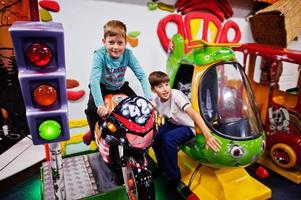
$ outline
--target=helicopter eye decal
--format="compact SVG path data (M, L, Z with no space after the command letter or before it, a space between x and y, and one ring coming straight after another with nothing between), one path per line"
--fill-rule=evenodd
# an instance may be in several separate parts
M235 144L234 146L233 144L230 148L229 153L230 153L232 157L237 158L241 157L243 156L245 152L244 151L240 146Z

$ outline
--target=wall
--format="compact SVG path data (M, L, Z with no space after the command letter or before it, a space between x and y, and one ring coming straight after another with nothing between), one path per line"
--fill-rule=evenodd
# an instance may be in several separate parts
M65 34L65 47L67 74L67 78L72 79L77 79L80 83L80 87L75 89L84 89L87 95L79 101L69 103L69 113L70 119L80 119L85 118L84 112L88 98L88 82L90 74L90 68L93 51L101 45L102 33L102 27L104 23L111 19L118 19L127 24L128 31L140 31L139 42L138 47L132 49L147 74L155 70L165 70L166 54L163 50L159 41L156 31L158 22L169 13L161 10L149 11L146 5L148 0L59 0L61 9L59 13L52 14L53 21L63 23ZM253 42L253 40L248 23L245 19L252 7L252 1L238 1L230 0L234 13L232 20L239 24L242 34L241 43L249 42ZM130 70L127 71L126 79L130 81L131 86L137 93L142 95L142 90L138 81ZM291 43L293 48L300 47L300 41ZM174 3L175 0L163 1L169 3ZM174 30L170 27L171 32Z

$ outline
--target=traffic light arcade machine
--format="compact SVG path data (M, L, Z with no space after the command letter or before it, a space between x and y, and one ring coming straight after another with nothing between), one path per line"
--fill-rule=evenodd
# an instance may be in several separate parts
M34 22L29 23L17 22L10 29L14 44L19 73L19 79L25 104L27 109L27 117L34 145L53 143L68 140L70 136L68 127L67 108L66 90L65 67L64 57L63 34L62 27L58 24L42 24Z
M66 84L65 75L64 47L62 26L56 23L52 23L20 22L15 22L9 30L11 34L15 51L17 64L19 72L19 80L24 101L26 108L26 114L29 127L33 142L36 145L45 144L49 143L49 147L51 155L51 165L56 174L53 178L53 187L58 188L53 195L60 199L64 199L66 195L65 190L63 164L59 142L70 139L67 114Z
M89 154L66 157L62 158L60 142L62 141L69 140L70 136L68 122L68 114L66 88L66 82L64 48L64 36L62 24L50 22L46 23L36 22L16 22L9 28L14 47L19 74L19 80L26 109L26 114L29 127L34 145L42 145L49 146L49 152L46 147L46 153L50 153L50 161L44 162L41 168L42 185L41 192L44 199L78 199L88 197L91 199L105 199L110 193L100 189L98 185L106 185L95 180L101 179L105 180L109 179L91 171L102 171L94 169L91 165L100 166L99 160L94 158L96 165L89 161L92 154ZM107 186L111 183L106 183L107 191L111 190L115 192L114 197L119 199L116 190L119 191L119 195L124 194L123 188L115 185ZM99 195L99 191L104 192Z

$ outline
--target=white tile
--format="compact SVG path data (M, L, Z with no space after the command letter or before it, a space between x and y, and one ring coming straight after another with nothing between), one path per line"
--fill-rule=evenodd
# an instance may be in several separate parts
M26 137L9 149L2 154L0 156L0 181L21 171L45 159L45 154L44 145L33 145L32 140L30 140L30 139Z

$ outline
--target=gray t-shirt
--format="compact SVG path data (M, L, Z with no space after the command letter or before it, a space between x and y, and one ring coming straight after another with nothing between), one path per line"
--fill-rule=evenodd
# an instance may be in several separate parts
M157 108L160 114L166 117L168 117L171 122L177 125L183 125L191 127L194 132L194 126L195 126L194 122L191 118L185 111L186 110L188 106L192 106L188 98L185 94L180 91L176 89L171 89L171 96L168 101L165 102L161 102L160 98L157 96L155 99L156 105L157 103Z

